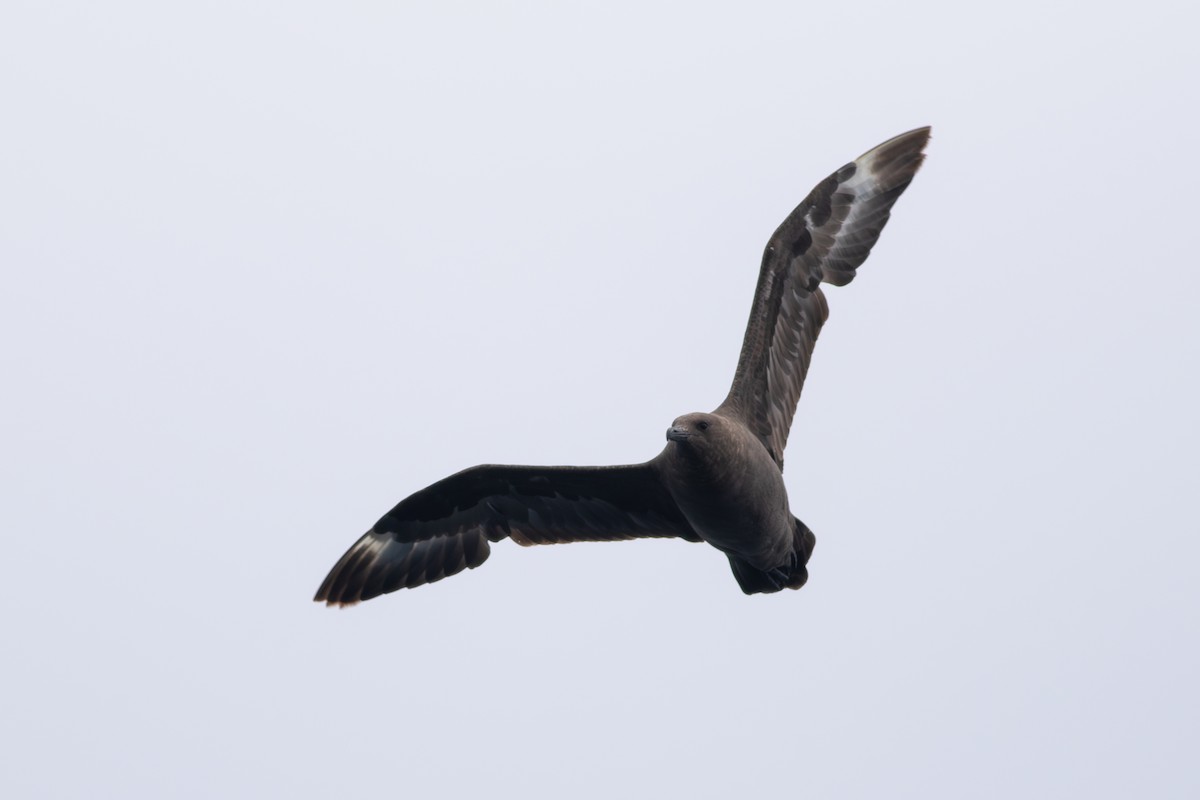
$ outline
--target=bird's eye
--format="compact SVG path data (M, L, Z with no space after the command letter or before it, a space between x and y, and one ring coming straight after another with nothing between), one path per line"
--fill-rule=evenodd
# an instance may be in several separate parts
M706 421L701 421L697 423L697 428L702 431L709 429L709 423Z

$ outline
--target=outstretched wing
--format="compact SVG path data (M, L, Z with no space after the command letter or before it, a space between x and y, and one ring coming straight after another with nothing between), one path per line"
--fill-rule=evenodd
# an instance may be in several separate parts
M916 129L883 143L823 180L777 229L766 246L741 354L730 393L716 412L736 416L757 434L780 468L791 425L816 340L829 311L819 283L848 284L873 247L889 217L892 206L907 187L922 162L930 128Z
M509 537L523 545L586 541L611 541L645 537L674 537L700 541L649 464L609 467L545 467L485 465L470 468L430 485L397 504L336 563L313 599L333 605L348 605L396 590L426 584L482 564L490 554L489 542Z

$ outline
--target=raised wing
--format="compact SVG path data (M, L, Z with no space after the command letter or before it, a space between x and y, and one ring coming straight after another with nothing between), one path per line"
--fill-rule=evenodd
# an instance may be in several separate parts
M490 553L489 543L508 537L523 545L586 541L611 541L647 537L674 537L700 541L649 464L609 467L545 467L484 465L470 468L435 483L398 503L336 563L313 599L331 605L348 605L396 590L430 583L484 563Z
M774 232L766 247L743 345L731 390L716 413L737 416L757 434L780 468L791 425L818 334L829 312L819 283L848 284L873 247L889 217L892 206L907 187L922 162L930 131L928 127L905 133L878 146L823 180Z

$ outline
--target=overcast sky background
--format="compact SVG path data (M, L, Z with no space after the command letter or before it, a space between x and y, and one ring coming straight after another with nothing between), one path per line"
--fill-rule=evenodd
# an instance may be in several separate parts
M0 479L3 651L0 794L6 797L977 797L1194 797L1200 794L1197 366L1197 18L1185 3L962 3L584 4L210 3L203 4L6 2L0 12ZM803 591L746 598L716 550L665 541L523 549L503 542L480 570L339 612L309 602L333 561L394 502L446 474L477 463L609 464L653 457L675 415L717 406L731 380L765 238L819 179L881 141L924 123L934 126L928 159L854 284L829 290L830 311L789 444L786 478L794 511L820 539Z

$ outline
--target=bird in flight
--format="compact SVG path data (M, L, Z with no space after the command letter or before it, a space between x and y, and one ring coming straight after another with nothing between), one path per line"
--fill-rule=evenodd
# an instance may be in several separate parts
M850 282L876 242L895 202L920 168L931 130L924 126L886 141L822 180L777 229L766 244L742 349L728 396L712 413L689 413L675 419L666 432L666 449L646 463L604 467L480 465L453 474L407 497L390 510L337 561L315 595L315 601L343 607L401 589L427 584L478 566L490 556L490 543L509 537L521 545L666 537L707 543L724 553L743 592L750 594L800 588L807 581L807 564L816 540L811 531L792 514L782 475L784 449L817 337L829 311L820 283L842 286Z

